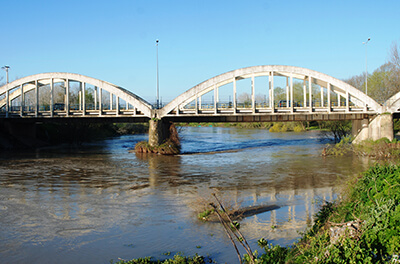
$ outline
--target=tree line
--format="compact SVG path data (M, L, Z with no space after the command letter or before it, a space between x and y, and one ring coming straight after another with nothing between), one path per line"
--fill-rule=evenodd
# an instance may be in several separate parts
M343 80L344 81L367 94L379 103L382 104L388 100L391 97L400 91L400 63L399 46L397 42L393 42L390 49L388 59L385 63L375 70L374 70L372 74L368 74L366 80L366 72L362 73L363 74L353 76L347 79Z

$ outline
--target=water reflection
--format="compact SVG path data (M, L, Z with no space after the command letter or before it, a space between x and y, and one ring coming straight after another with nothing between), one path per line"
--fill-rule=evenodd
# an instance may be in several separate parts
M162 259L164 251L210 254L220 262L236 263L236 257L219 224L199 222L196 218L193 206L200 197L208 199L210 193L215 190L228 197L237 205L278 204L279 209L247 218L242 221L243 232L251 242L251 246L256 249L256 240L262 237L283 245L293 242L298 236L297 231L302 230L313 221L317 201L331 200L335 195L335 188L350 175L365 169L369 161L355 158L322 158L318 153L322 145L314 134L271 134L261 130L249 130L218 128L190 128L185 131L183 144L186 154L178 156L166 156L128 153L128 149L143 138L135 136L127 136L73 149L66 148L42 150L38 152L3 155L0 160L0 258L6 262L23 263L69 263L73 262L108 263L110 259L141 257L151 255ZM223 152L197 153L201 150L215 151L222 148Z

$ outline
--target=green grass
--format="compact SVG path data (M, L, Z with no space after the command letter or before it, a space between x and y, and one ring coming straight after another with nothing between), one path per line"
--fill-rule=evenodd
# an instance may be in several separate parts
M192 257L191 256L187 257L180 254L176 254L172 259L160 260L156 260L151 257L140 258L136 259L128 260L121 260L117 262L114 263L116 264L198 264L211 263L211 261L207 259L202 256L196 255Z

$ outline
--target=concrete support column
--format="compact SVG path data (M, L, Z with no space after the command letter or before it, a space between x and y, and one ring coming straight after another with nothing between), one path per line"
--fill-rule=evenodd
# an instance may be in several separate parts
M255 96L255 81L254 74L252 74L251 81L251 97L252 105L252 109L253 115L256 111L256 107Z
M85 89L86 85L85 82L82 82L82 115L84 116L86 113L86 87Z
M368 139L373 140L377 140L385 137L392 141L394 137L393 124L393 116L390 114L381 114L383 115L378 115L369 119L358 120L354 120L352 124L353 125L352 129L352 133L355 138L352 142L356 144Z
M328 113L332 112L331 111L332 104L331 103L331 87L330 83L327 83L327 101Z
M39 95L39 91L38 82L39 81L35 80L35 100L36 104L35 111L35 116L38 117L39 111L39 102L40 104Z
M169 126L169 124L164 124L166 123L159 119L151 119L149 122L149 144L151 147L155 147L161 145L167 138L167 133Z
M102 88L99 88L99 92L98 90L99 94L99 116L103 115L102 114L103 108L103 103L102 98L103 96L102 92Z
M272 109L273 114L275 112L274 95L274 72L272 72L274 71L270 72L269 79L269 84L270 88L269 86L270 92L270 106Z
M306 83L306 79L304 79L303 82L303 106L304 108L307 107L307 96Z
M199 114L198 105L198 98L197 94L194 101L195 105L195 114L198 115Z
M21 101L20 105L21 107L20 112L20 116L22 117L24 113L25 104L25 100L24 89L23 90L24 85L22 84L20 85L21 95Z
M70 106L69 100L70 94L69 79L66 79L65 82L66 91L65 102L65 106L66 116L69 116Z
M8 87L7 86L6 97L6 117L10 116L9 115L10 107L10 100Z
M310 76L308 77L309 81L308 84L309 88L308 86L309 90L309 112L312 113L313 111L313 107L312 92L312 77Z
M214 109L214 113L217 114L218 110L217 109L218 96L218 92L217 88L218 89L216 85L214 85L214 100L213 105Z
M97 101L98 94L97 96L98 92L98 89L96 85L94 88L94 110L97 110L98 108L97 103L98 99Z
M324 93L323 88L324 87L320 86L321 98L321 102L320 107L324 107Z
M294 74L290 73L290 101L288 99L287 102L290 102L291 110L291 114L292 113L294 112L293 108L294 110L294 96L293 81L293 75Z
M151 148L141 146L136 144L135 150L140 153L141 152L150 152L169 155L179 154L181 146L179 137L178 132L176 128L172 122L160 119L154 118L149 121L149 139L148 144Z
M289 77L286 77L286 98L287 106L285 107L289 107L289 102L292 102L289 97L290 93L289 92ZM290 77L292 77L291 75Z
M51 89L50 98L50 116L53 117L54 113L54 80L52 77L50 80L50 91Z
M237 112L237 90L236 81L236 77L234 77L233 80L233 104L234 114L238 113Z
M116 98L116 115L118 116L120 113L120 105L119 107L120 101L120 99L117 95Z

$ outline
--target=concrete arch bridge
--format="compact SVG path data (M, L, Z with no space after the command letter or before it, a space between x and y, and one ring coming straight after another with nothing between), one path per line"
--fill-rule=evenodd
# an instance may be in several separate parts
M155 141L150 143L156 145L164 140L163 132L170 122L261 122L284 121L341 120L354 120L354 134L358 134L360 139L388 137L393 139L392 114L400 112L400 93L391 98L382 106L359 90L342 81L328 75L308 69L293 66L265 65L238 69L215 76L191 88L160 109L156 109L137 95L123 88L104 81L78 74L57 72L37 74L19 79L0 87L0 120L24 120L53 122L63 120L82 119L86 122L142 122L150 120L151 126L150 135L155 134Z

